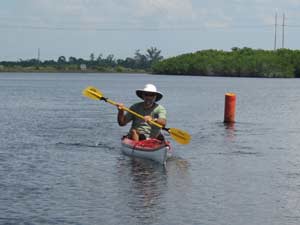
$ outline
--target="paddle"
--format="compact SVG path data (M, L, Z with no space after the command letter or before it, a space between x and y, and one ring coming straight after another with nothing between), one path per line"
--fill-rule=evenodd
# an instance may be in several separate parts
M149 123L158 127L168 132L174 140L181 144L187 144L190 142L191 136L185 131L175 128L168 128L164 127L160 124L154 121L149 121ZM82 94L87 97L94 100L104 100L104 101L113 105L117 106L117 103L103 96L102 92L96 88L91 86L88 87L82 91ZM130 113L139 118L144 119L144 117L128 108L124 107L122 109Z

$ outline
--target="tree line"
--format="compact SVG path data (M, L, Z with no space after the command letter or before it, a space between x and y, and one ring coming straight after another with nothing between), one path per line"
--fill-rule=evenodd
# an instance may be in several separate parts
M140 50L136 50L133 57L128 57L124 59L117 59L111 54L105 57L101 54L96 57L92 52L89 59L76 58L72 56L68 58L61 56L56 60L47 60L41 61L37 59L21 60L16 62L8 61L4 61L0 62L0 71L22 71L71 72L83 71L92 72L146 72L156 74L185 75L206 76L225 76L248 77L262 77L289 78L300 77L300 50L281 49L275 50L252 49L247 47L241 48L233 47L231 51L215 50L211 49L198 51L194 53L189 53L165 59L161 55L161 50L151 46L144 55Z
M169 58L155 64L152 68L152 72L156 74L192 75L209 76L226 76L249 77L268 77L289 78L300 77L300 50L280 49L274 51L270 50L252 49L246 47L242 48L233 47L231 51L213 50L205 50Z
M144 55L140 50L136 50L133 57L128 57L124 59L117 59L111 54L105 57L101 53L96 57L94 53L91 53L89 59L85 59L73 57L74 56L69 57L61 56L56 60L47 60L41 61L38 59L34 59L20 60L16 62L12 61L4 61L0 62L0 71L3 70L7 71L12 70L30 71L34 70L49 71L74 71L83 70L99 72L115 72L138 71L149 72L153 64L163 59L163 56L161 56L161 51L155 47L150 47L152 48L147 49Z

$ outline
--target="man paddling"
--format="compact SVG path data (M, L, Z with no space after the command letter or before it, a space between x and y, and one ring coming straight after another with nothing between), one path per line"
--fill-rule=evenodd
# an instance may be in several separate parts
M161 105L156 103L163 97L163 94L157 91L156 87L152 84L146 84L144 89L140 89L136 90L136 94L139 98L143 99L143 102L139 102L134 104L130 107L131 110L140 114L145 117L142 119L137 117L130 113L124 113L123 109L124 105L121 103L117 103L118 113L117 119L120 126L124 126L128 123L132 121L131 127L129 131L129 138L133 139L133 140L137 141L149 138L154 138L163 139L163 135L159 132L162 130L158 127L150 124L149 122L153 121L165 127L166 125L166 115L167 113L165 108Z

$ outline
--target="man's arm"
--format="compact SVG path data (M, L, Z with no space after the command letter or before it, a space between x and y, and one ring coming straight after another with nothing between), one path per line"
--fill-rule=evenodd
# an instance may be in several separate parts
M166 125L166 119L159 118L155 118L157 119L154 119L154 123L155 122L163 126L164 128Z
M119 126L124 126L130 121L126 121L126 116L125 116L123 108L125 106L121 103L117 103L116 105L118 109L117 119Z

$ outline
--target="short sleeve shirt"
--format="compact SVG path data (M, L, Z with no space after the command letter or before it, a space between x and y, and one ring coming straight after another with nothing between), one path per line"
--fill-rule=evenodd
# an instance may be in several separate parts
M146 136L153 137L157 137L160 132L160 128L157 127L153 125L150 125L142 119L139 118L135 116L128 112L125 116L126 123L132 120L132 124L131 129L135 129L141 134L145 134ZM156 103L155 104L152 108L148 109L144 109L144 104L142 101L131 106L130 109L135 112L143 116L150 115L152 118L157 119L166 119L167 115L166 109L163 106Z

